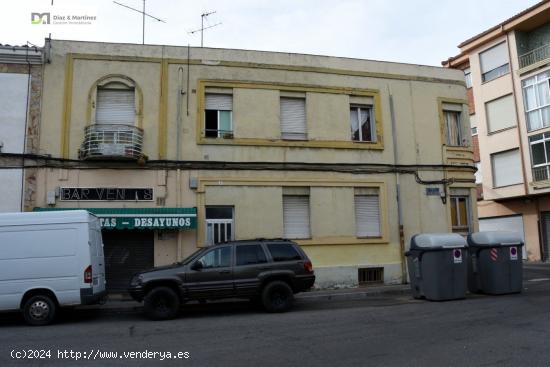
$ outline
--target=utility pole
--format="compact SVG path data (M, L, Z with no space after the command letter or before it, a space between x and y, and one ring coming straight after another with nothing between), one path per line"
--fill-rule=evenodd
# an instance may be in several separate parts
M188 32L190 34L195 34L195 33L200 31L201 33L201 47L203 47L203 36L204 30L223 24L220 22L215 24L207 27L205 29L204 24L204 22L205 18L212 14L216 13L216 11L211 11L213 12L206 12L202 14L201 15L201 28L199 29Z
M141 0L143 1L143 5L142 10L139 10L121 3L114 1L112 2L118 5L129 9L139 13L142 14L142 44L145 44L145 18L146 16L154 19L160 22L167 23L163 20L146 13L145 10L145 1L147 0Z

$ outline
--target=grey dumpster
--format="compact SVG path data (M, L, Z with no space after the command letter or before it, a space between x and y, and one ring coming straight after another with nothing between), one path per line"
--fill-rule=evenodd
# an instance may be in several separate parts
M467 242L461 235L449 233L417 234L411 239L410 250L406 253L411 287L414 298L425 298L429 300L439 301L465 298L467 283Z
M468 289L473 293L499 294L518 293L522 291L522 250L523 242L519 234L515 232L495 231L481 232L473 233L468 236L469 253L468 270Z

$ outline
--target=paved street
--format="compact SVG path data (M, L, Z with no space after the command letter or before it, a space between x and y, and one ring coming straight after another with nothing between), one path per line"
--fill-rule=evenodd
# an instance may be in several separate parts
M548 366L550 355L548 344L550 333L550 265L529 265L525 272L525 290L523 294L502 296L470 296L465 301L431 302L412 300L408 294L377 294L363 300L315 300L301 299L293 312L282 314L267 314L252 307L247 302L214 304L204 307L188 306L178 320L165 322L150 322L134 311L118 312L77 311L53 326L39 328L25 326L19 317L3 315L0 321L0 366L35 365L79 366L83 365L144 366L148 365L231 366L516 366ZM92 361L58 358L58 350L78 353L118 352L117 360ZM173 356L179 352L188 352L188 358L160 361L160 355L155 359L120 359L123 352L170 352ZM29 350L51 350L51 359L12 360L10 352Z

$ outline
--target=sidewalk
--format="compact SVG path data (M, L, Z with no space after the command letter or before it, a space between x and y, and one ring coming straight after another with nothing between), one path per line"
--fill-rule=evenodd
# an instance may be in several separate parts
M304 293L300 293L295 296L296 301L302 303L330 301L345 301L358 300L384 296L410 295L410 285L376 285L378 286L323 290L314 290ZM141 312L143 304L130 299L128 295L120 294L115 295L110 295L106 303L101 305L96 305L84 306L79 309L88 310L99 310L102 312L126 313Z

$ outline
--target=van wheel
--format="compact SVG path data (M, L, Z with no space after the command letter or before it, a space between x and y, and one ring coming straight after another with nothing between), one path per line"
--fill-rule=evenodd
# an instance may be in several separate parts
M38 326L50 324L54 319L57 309L56 303L52 300L50 296L46 295L35 295L28 299L23 308L23 315L25 320L29 325Z
M144 310L147 317L152 320L166 320L175 318L179 311L180 305L180 301L178 296L174 290L168 287L156 287L147 293L144 299Z
M289 311L292 307L294 298L293 296L293 292L289 285L285 282L281 281L274 281L267 284L264 288L261 296L263 305L265 309L269 312L284 312Z

